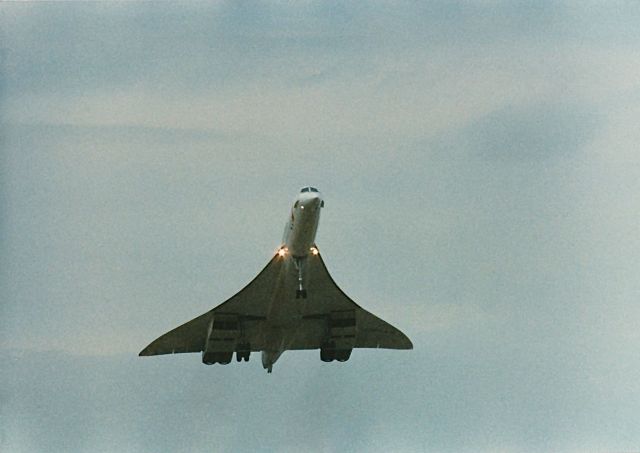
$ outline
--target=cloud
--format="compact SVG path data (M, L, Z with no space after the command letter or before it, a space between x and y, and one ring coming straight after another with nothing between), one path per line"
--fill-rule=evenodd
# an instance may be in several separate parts
M528 105L508 105L476 120L460 130L450 132L450 139L439 146L446 146L446 150L440 149L439 152L448 152L454 155L465 152L469 154L493 161L498 160L526 161L538 163L547 159L564 159L572 157L587 157L582 154L584 147L598 135L598 126L602 123L598 113L591 106L577 106L555 103Z
M227 133L257 133L282 136L299 141L336 135L425 136L475 120L497 109L564 98L569 102L588 102L596 90L617 85L602 83L616 75L608 68L629 66L628 74L633 74L634 54L617 53L612 65L609 47L595 53L569 25L586 13L569 8L500 4L496 5L434 4L412 10L381 4L377 6L263 5L260 10L240 2L156 10L142 4L125 8L119 5L90 8L80 5L68 11L55 6L5 8L4 21L7 26L5 78L7 97L3 110L10 121L64 124L119 125L213 129ZM546 40L555 38L553 52L549 52ZM599 97L611 96L609 89Z

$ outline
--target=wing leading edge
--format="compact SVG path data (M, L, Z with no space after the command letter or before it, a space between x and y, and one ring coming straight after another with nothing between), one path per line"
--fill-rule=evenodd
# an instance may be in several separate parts
M273 291L274 284L278 279L284 268L282 259L281 261L276 254L269 262L261 272L247 285L241 291L213 309L174 329L161 336L155 340L139 353L140 356L147 356L177 353L200 352L204 350L210 325L216 313L238 316L239 322L250 326L265 319L267 314L269 298Z
M362 348L413 349L413 345L407 336L399 330L361 307L346 295L338 286L330 275L320 254L309 257L309 270L310 280L307 286L311 301L306 307L306 311L303 323L303 333L298 340L291 345L289 349L319 349L328 337L336 336L344 339L353 337L353 348ZM304 331L312 332L317 331L322 332L322 338L315 337L305 338Z

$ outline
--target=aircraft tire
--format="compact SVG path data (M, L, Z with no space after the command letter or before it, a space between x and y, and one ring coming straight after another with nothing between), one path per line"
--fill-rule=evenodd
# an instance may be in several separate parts
M336 354L335 345L331 344L325 344L321 349L320 351L321 355L321 360L325 362L330 362L336 359Z
M336 353L336 359L340 362L345 362L349 360L352 350L353 349L344 349L342 350L337 350Z

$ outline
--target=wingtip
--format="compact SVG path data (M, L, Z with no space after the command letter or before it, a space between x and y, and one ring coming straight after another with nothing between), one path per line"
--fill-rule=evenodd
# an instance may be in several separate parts
M404 333L402 334L404 338L402 339L404 340L403 349L410 350L414 349L413 343L411 341Z

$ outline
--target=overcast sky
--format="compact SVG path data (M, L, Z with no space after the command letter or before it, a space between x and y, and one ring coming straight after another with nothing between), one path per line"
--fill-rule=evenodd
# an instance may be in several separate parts
M0 450L13 452L276 451L584 452L637 451L640 447L640 47L640 5L635 2L297 2L2 3L0 13ZM136 354L155 337L225 301L258 274L278 245L291 202L302 185L316 185L326 198L317 240L332 277L356 302L404 331L414 343L414 351L356 350L348 363L321 363L318 351L286 352L267 376L256 353L248 364L205 367L197 354L142 358Z

